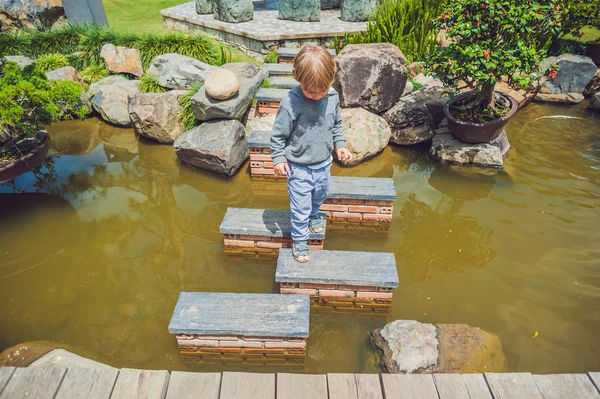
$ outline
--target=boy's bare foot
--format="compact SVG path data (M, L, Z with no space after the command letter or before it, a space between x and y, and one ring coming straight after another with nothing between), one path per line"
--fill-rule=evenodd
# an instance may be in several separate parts
M308 262L309 258L309 254L308 243L307 241L298 241L293 243L292 250L293 255L296 260L301 263L305 263Z
M317 215L311 216L309 220L309 230L313 233L320 234L318 233L323 233L325 227L324 223L324 219L318 214Z

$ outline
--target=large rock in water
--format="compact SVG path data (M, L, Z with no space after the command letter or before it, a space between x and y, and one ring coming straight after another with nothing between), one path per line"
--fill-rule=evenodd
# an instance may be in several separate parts
M598 70L591 58L584 56L572 54L564 54L557 57L549 57L541 63L541 70L546 72L552 64L556 64L558 69L554 78L546 78L543 82L540 89L540 94L552 94L583 93L587 86Z
M100 55L104 60L109 71L115 73L127 73L139 77L144 73L139 50L120 46L114 46L113 44L107 43L102 47Z
M210 72L218 68L211 65L204 63L193 58L173 53L169 53L156 57L152 62L152 64L148 70L149 74L155 75L158 79L159 84L163 87L170 89L182 90L190 88L193 84L204 81Z
M22 70L31 65L35 64L35 60L32 59L24 56L7 56L5 57L6 61L7 61L16 63L21 70Z
M214 4L213 13L215 19L226 22L235 23L244 22L252 20L254 16L254 6L252 0L213 0Z
M129 106L129 114L135 131L142 136L163 143L172 144L184 131L184 126L179 120L182 109L179 103L179 98L188 92L175 90L164 93L138 93L130 97Z
M428 86L401 98L398 103L385 113L383 117L388 123L392 132L391 142L401 145L411 145L421 143L432 139L439 124L443 118L443 108L449 97L443 94L449 90L438 86Z
M361 107L378 114L389 110L401 96L407 81L406 59L400 49L392 44L380 43L378 44L367 44L349 45L335 58L338 68L334 84L334 88L339 92L342 107Z
M382 118L361 108L350 108L348 109L341 109L341 114L343 122L344 133L347 143L347 148L352 154L353 158L350 162L344 163L344 166L353 166L357 165L363 161L373 157L383 150L388 145L391 135L391 131L386 121Z
M316 22L320 21L321 0L279 0L279 19L306 22Z
M585 97L591 97L595 94L600 92L600 69L598 69L598 70L592 79L588 84L585 89L583 93Z
M83 86L84 83L83 78L77 70L71 66L64 66L66 67L59 68L46 73L46 76L49 81L62 81L67 80L76 82Z
M90 86L89 91L91 104L104 120L113 124L127 127L131 126L131 122L128 109L128 97L139 92L139 86L140 82L136 80L129 80L121 76L114 75L102 79Z
M174 147L179 159L187 164L228 176L232 176L249 156L249 151L244 126L238 120L213 120L205 123L183 134L175 140Z
M206 121L216 119L241 119L249 107L256 93L262 84L264 73L263 69L254 64L244 63L230 63L222 66L222 68L232 71L237 76L240 86L238 94L227 100L219 100L211 98L206 94L206 88L202 87L191 99L192 108L197 119L201 121Z
M214 5L214 1L212 0L196 0L196 13L201 15L206 14L212 14L213 12Z
M600 112L600 92L598 92L592 97L589 104L589 108L594 111L599 112Z
M397 320L371 332L372 343L383 351L382 365L389 373L451 373L500 372L507 371L507 362L499 338L482 330L463 324L426 324L411 320Z
M377 0L344 0L341 5L341 19L345 21L353 22L366 21L374 14L377 8Z
M29 29L40 30L46 28L51 28L57 25L66 24L66 17L62 2L61 0L0 0L0 32L15 32L21 29Z

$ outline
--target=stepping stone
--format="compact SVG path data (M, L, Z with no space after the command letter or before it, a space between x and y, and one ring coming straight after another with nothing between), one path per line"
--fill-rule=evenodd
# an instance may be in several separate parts
M306 340L309 335L309 320L310 306L308 297L301 295L181 292L174 310L168 329L170 333L176 336L179 347L184 359L196 362L220 360L226 361L245 360L249 362L264 363L283 359L291 363L303 363L306 351Z
M265 63L263 68L267 77L282 76L292 76L293 72L293 66L290 64L266 63Z
M291 249L281 249L278 258L275 281L280 284L280 293L285 294L302 294L311 296L311 303L317 305L327 305L337 307L368 307L376 309L388 309L392 299L392 290L398 287L399 282L394 253L335 251L320 251L312 252L310 259L307 263L302 264L294 260Z
M261 88L258 92L255 97L257 101L258 113L277 113L279 106L280 102L286 97L290 89L265 88Z
M253 131L248 138L248 145L250 152L250 161L251 179L287 180L287 176L277 176L274 171L273 167L274 167L271 155L270 143L271 135L271 131Z
M294 48L280 47L277 52L278 56L278 63L283 63L292 64L295 57L301 49L299 48ZM337 54L335 49L327 49L331 54L334 58Z
M297 81L292 77L279 76L279 77L275 76L270 78L270 84L271 88L287 89L291 89L299 85L298 81Z
M228 208L219 230L224 236L225 253L232 255L256 254L263 256L277 256L280 248L291 248L293 242L291 238L291 224L289 211L266 210L262 209ZM322 250L326 232L317 234L311 233L309 237L309 249L314 250Z

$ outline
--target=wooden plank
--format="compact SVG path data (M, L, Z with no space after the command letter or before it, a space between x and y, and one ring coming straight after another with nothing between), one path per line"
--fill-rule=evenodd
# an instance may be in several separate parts
M239 335L249 337L281 337L304 338L309 336L309 326L310 300L306 295L260 294L248 294L181 292L168 328L170 334L231 335Z
M289 374L285 373L277 373L277 399L328 399L327 379L326 375Z
M433 374L433 377L440 399L470 399L468 391L460 375L461 374Z
M56 399L69 399L73 398L90 399L108 399L110 396L118 376L118 369L106 367L96 369L92 368L69 368L57 394Z
M167 399L190 399L199 397L203 399L219 399L219 395L221 380L221 373L208 373L186 372L172 371L166 398Z
M521 398L526 399L542 399L543 397L533 377L530 373L485 373L485 377L492 394L495 399L505 399L503 398L517 399Z
M357 382L354 374L345 374L337 373L333 374L327 374L327 382L329 395L329 399L358 399Z
M438 398L437 392L433 378L431 374L383 374L382 379L384 394L386 399L429 399Z
M13 374L15 370L15 367L0 367L0 394L1 394L4 388L10 379Z
M600 399L600 394L589 377L584 374L555 374L551 375L533 375L534 379L545 399L573 398L584 399Z
M249 373L223 372L222 379L220 399L275 399L275 374Z
M133 399L137 398L152 399L163 399L166 393L169 381L169 373L164 370L144 370L121 368L111 399Z
M588 375L594 384L597 390L600 392L600 372L589 372Z
M358 395L358 399L383 399L383 395L380 378L379 374L356 374L355 376L357 385Z
M492 396L486 381L483 374L462 374L461 378L463 381L471 399L492 399Z
M1 399L11 399L27 397L38 399L53 399L67 369L62 367L45 367L43 368L18 368L15 370L0 396Z

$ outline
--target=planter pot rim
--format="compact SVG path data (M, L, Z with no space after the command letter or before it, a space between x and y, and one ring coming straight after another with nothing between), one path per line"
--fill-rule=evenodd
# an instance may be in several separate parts
M457 119L451 115L450 110L450 106L459 100L479 93L479 90L473 90L471 91L462 93L456 96L451 100L447 102L444 106L444 112L446 117L452 122L457 125L461 125L479 127L485 127L490 126L496 124L503 123L515 114L519 108L518 102L511 96L505 93L498 91L494 91L497 93L508 99L511 105L511 109L508 114L494 120L482 123L475 122L463 121Z
M12 162L6 164L0 165L0 184L9 181L39 165L45 158L49 149L50 137L48 133L44 131L44 141L23 157L21 157ZM27 164L31 160L33 165ZM14 173L10 172L14 169Z

